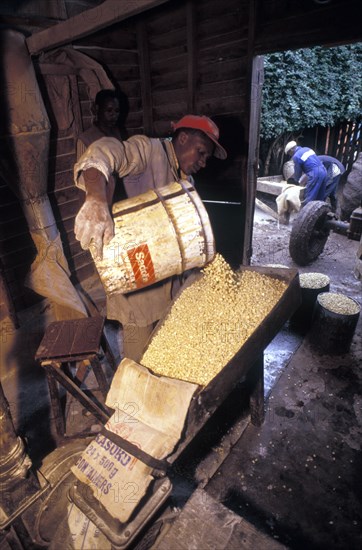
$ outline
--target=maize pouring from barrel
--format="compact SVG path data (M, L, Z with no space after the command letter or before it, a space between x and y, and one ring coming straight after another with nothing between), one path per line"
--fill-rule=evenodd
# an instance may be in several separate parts
M168 314L156 330L152 339L142 358L141 363L157 374L180 379L206 386L235 354L273 308L283 294L287 286L285 281L249 270L233 271L221 255L217 254L214 260L202 270L202 276L185 288L173 304Z

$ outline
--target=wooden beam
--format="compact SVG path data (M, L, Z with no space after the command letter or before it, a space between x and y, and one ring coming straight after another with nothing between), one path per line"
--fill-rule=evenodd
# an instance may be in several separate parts
M145 22L141 20L137 24L137 42L139 55L140 75L140 79L142 106L144 133L149 136L152 136L154 131L153 124L153 117L151 83L151 74L147 33Z
M70 43L73 41L94 33L108 26L136 15L169 1L170 0L105 0L103 3L96 7L85 11L65 21L34 34L26 39L27 45L30 55L36 55L44 51Z
M277 220L279 219L279 217L278 213L274 211L274 210L257 198L255 198L255 202L256 206L260 208L263 211L268 214L272 217Z
M269 181L265 179L259 178L257 178L257 186L256 191L261 192L277 196L281 194L283 190L283 189L287 183L285 180L281 181L278 182L271 179Z
M259 155L259 141L261 106L261 94L264 76L263 67L263 58L254 56L254 47L260 0L254 0L254 2L249 2L248 27L248 38L245 77L245 87L247 102L244 115L245 134L248 140L248 148L246 162L243 162L242 174L242 180L246 181L246 184L242 184L241 195L241 202L243 203L244 233L242 236L242 264L249 265L252 254L252 246L253 224L256 190L257 170Z
M196 11L195 4L192 0L188 0L186 7L187 17L187 52L188 74L188 83L187 106L189 113L195 113L195 101L197 77L197 57L196 38Z

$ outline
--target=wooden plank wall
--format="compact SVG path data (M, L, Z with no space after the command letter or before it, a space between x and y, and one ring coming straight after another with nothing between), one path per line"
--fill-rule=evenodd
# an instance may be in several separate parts
M210 116L220 127L220 140L228 152L228 159L224 161L210 159L207 168L196 175L196 187L204 201L234 201L242 204L230 206L205 202L214 230L217 248L227 260L236 265L241 262L244 227L240 220L244 219L245 189L246 182L242 178L242 163L245 156L246 99L248 82L246 77L247 35L245 31L248 27L249 11L249 2L228 1L228 10L217 0L202 0L197 2L175 2L143 19L142 33L146 34L148 51L143 54L148 61L150 70L150 82L146 84L151 93L146 90L145 95L152 112L152 121L145 121L145 127L149 126L149 132L153 135L168 135L170 131L170 122L175 121L188 112Z
M127 132L131 135L143 132L143 124L141 94L141 82L135 22L130 25L123 23L111 27L74 43L74 48L100 63L106 71L110 79L126 97L128 102L128 114L126 122ZM85 130L92 124L91 107L91 101L88 95L86 83L78 77L79 94L83 126Z
M332 0L328 1L314 0L255 0L258 22L255 40L255 54L259 54L309 47L317 45L327 45L332 46L362 41L362 31L360 22L361 16L361 0Z

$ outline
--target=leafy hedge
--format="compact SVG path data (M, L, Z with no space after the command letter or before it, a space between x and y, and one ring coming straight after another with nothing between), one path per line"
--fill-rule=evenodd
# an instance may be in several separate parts
M260 134L262 138L268 140L289 132L298 132L306 128L311 128L315 126L333 126L341 120L353 120L362 115L362 43L355 44L329 48L317 47L306 49L269 54L264 57L264 79Z

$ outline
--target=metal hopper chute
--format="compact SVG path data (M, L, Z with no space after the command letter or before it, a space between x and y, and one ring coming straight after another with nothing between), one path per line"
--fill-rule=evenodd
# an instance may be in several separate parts
M73 311L76 316L87 316L87 311L77 291L69 279L70 272L47 193L48 159L50 124L38 85L33 65L25 44L25 37L19 32L12 30L2 30L0 37L3 55L2 63L3 77L3 85L1 93L3 115L0 129L2 154L0 163L2 176L19 200L37 251L37 255L24 284L54 303ZM74 314L67 310L66 316Z

